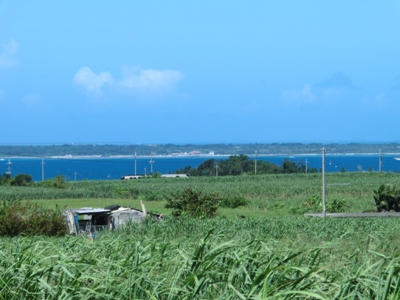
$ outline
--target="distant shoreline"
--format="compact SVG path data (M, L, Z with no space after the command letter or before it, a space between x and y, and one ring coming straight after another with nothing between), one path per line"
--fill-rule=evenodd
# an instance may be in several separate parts
M7 159L60 159L64 160L75 159L114 159L135 158L135 155L111 155L107 156L99 155L66 155L64 156L6 156L0 157L0 161L4 161ZM254 157L254 154L219 154L211 155L206 154L202 155L140 155L136 155L136 158L178 158L209 158L228 157L232 156L245 155L249 157ZM258 154L257 157L286 157L291 158L313 156L320 156L320 153L301 153L297 154ZM326 156L379 156L379 153L326 153ZM392 156L396 156L396 155L400 157L400 153L382 153L382 156L388 155Z

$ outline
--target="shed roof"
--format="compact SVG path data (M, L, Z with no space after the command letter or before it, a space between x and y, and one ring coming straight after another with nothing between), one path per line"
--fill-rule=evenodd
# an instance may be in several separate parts
M86 214L110 214L111 212L110 210L101 208L80 208L78 209L71 209L69 210L79 215Z

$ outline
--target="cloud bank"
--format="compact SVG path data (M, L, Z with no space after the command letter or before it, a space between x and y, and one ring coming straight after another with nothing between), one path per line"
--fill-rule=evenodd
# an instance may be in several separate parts
M184 74L176 70L162 70L142 69L137 67L129 68L123 68L122 73L122 78L118 80L114 79L112 75L108 72L102 72L98 74L94 73L90 68L85 66L78 71L73 78L73 83L84 88L88 93L94 96L101 96L103 92L102 89L105 85L109 85L113 90L120 92L125 92L145 94L162 94L171 92L183 78Z
M4 68L16 66L19 62L16 57L16 53L19 46L18 42L12 39L9 43L3 44L0 45L0 67Z
M73 83L82 87L90 94L94 96L101 96L102 92L101 88L106 84L112 85L113 79L110 73L106 72L102 72L97 75L90 68L85 66L78 71L73 78Z
M148 92L170 92L174 88L177 83L183 79L184 75L180 71L172 70L159 70L132 68L125 68L123 71L123 78L120 83L120 85L130 90L147 93Z

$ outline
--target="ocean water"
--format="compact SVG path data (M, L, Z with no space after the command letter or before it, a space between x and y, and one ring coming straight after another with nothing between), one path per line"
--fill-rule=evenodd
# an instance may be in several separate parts
M69 180L114 180L118 179L122 176L135 173L135 168L134 157L129 158L44 158L44 179L53 178L58 175L62 175ZM216 156L210 157L204 156L160 157L153 157L152 168L149 157L138 157L136 160L136 174L149 174L153 167L153 172L168 173L172 173L188 165L192 167L197 167L203 162L211 158L217 160L224 160L228 158L227 156ZM376 154L365 154L341 155L327 154L325 160L325 168L326 172L340 172L343 167L348 172L361 171L379 171L379 156ZM20 173L31 174L34 181L38 181L42 180L42 158L1 158L0 163L0 175L8 171L8 162L10 159L11 165L11 172L13 176ZM307 162L308 168L315 168L320 171L322 164L322 155L316 155L274 156L265 156L259 155L256 159L281 165L284 159L288 159L295 162ZM400 154L386 154L382 156L382 171L389 172L400 172L400 161L395 159ZM250 159L255 159L251 155Z

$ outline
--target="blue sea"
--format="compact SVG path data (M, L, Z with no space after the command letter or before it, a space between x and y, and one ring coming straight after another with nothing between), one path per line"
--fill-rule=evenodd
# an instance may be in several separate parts
M135 174L135 161L133 157L125 158L44 158L44 178L47 179L53 178L57 175L62 175L71 181L76 180L115 180L125 175ZM325 160L325 168L326 172L339 172L344 168L347 172L366 171L379 171L379 154L351 154L343 155L327 154ZM229 156L189 156L167 157L159 157L155 156L153 159L153 172L168 173L175 173L175 171L188 165L192 167L197 167L203 162L211 158L217 160L225 160ZM21 173L26 174L31 174L34 181L42 181L42 158L8 158L4 157L0 159L0 174L7 172L10 165L11 173L14 176ZM281 165L284 159L288 159L295 162L300 162L307 163L308 169L315 168L320 172L322 165L322 155L316 155L272 156L265 156L259 155L256 159ZM382 157L382 171L387 172L400 172L400 160L395 160L395 157L400 157L400 154L384 154ZM151 170L150 157L138 157L136 160L136 174L149 174ZM251 155L250 159L255 159ZM6 164L10 161L11 165Z

